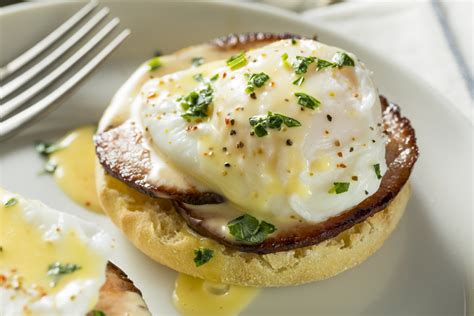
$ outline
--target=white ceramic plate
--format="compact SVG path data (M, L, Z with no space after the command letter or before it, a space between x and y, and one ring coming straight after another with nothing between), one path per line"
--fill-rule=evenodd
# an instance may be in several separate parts
M424 84L414 75L403 72L390 62L390 56L380 57L340 36L304 23L300 17L273 8L219 3L110 3L112 14L120 17L123 24L131 28L133 34L126 42L79 91L58 110L38 124L0 146L0 185L31 198L38 198L53 207L99 223L117 238L119 246L112 260L126 271L141 290L154 315L176 315L171 299L176 273L153 262L134 248L105 217L91 213L74 204L58 189L51 178L37 175L43 163L31 146L36 139L56 139L72 128L97 121L114 92L141 62L151 56L156 49L167 52L232 32L258 31L291 32L309 36L317 34L321 41L342 47L357 54L375 73L375 79L382 93L402 106L403 114L410 118L416 130L421 156L412 175L413 193L406 214L395 232L380 250L363 264L326 281L295 287L263 290L260 296L241 314L246 315L359 315L461 315L466 313L466 289L472 289L472 130L472 126L452 108L446 100ZM4 64L48 33L79 8L80 4L43 4L18 5L8 8L0 15L1 49L0 64ZM413 64L413 74L418 70Z

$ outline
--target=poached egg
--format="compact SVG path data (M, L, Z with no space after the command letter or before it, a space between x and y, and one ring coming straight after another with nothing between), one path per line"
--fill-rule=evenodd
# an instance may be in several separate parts
M381 108L377 90L372 80L370 71L351 53L311 40L282 40L261 48L242 53L232 59L213 62L156 78L145 80L140 92L131 105L132 117L149 137L151 156L165 158L169 168L196 180L204 187L225 197L234 206L249 214L279 217L297 216L307 221L318 222L337 215L359 203L378 190L381 179L387 168L385 162L385 139L383 134ZM158 172L150 172L148 181L152 182L161 176Z

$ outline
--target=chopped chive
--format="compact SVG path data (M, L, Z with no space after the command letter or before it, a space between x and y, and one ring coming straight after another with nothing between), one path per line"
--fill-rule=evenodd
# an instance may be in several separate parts
M6 207L10 207L16 205L18 202L19 201L15 198L13 197L9 199L4 203L5 208Z
M382 177L380 168L380 164L374 164L373 166L377 179L381 179Z
M239 54L232 56L228 59L226 63L230 68L231 70L235 70L240 68L246 65L248 62L247 60L244 52L240 52Z
M148 61L148 66L150 67L150 71L153 71L161 67L162 65L160 58L161 57L155 57Z

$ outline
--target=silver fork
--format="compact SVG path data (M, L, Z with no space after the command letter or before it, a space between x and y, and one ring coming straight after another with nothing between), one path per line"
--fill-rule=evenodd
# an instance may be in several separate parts
M125 29L107 44L104 48L76 73L71 72L71 68L96 46L104 42L106 37L119 23L119 18L114 18L101 29L87 42L65 61L30 87L22 90L25 84L32 81L36 76L73 47L85 36L96 28L99 23L109 14L109 8L103 8L91 18L79 29L43 59L20 75L3 84L8 77L12 76L58 40L87 16L99 5L96 1L91 1L82 8L55 30L31 48L0 69L0 101L0 141L9 138L19 131L21 127L31 123L59 104L60 99L67 97L88 75L127 38L130 33L130 29ZM13 113L39 93L47 88L60 77L68 72L73 74L62 85L37 102L17 113ZM16 95L6 101L7 97L16 93Z

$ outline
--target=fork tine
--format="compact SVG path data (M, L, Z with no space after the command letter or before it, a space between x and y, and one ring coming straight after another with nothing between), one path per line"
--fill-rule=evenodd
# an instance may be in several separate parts
M95 8L98 4L96 0L92 0L75 14L55 30L31 48L0 69L0 80L4 79L19 69L32 60L50 46L58 39L69 30L79 22L90 12Z
M108 34L119 24L119 18L114 18L88 42L83 46L67 60L38 82L7 102L0 106L0 118L4 118L40 92L61 76L66 71L70 68L86 54L91 50Z
M58 99L65 97L66 93L71 92L74 87L78 87L79 83L83 80L108 56L127 38L130 33L130 29L126 29L117 36L80 70L54 91L44 98L18 114L0 123L0 142L11 136L18 131L20 126L39 118L39 116L47 110L52 108L52 105L58 105Z
M94 28L110 11L108 8L103 8L88 22L80 29L56 49L50 54L34 66L16 78L6 84L0 88L0 101L6 97L19 88L52 63L61 56Z

